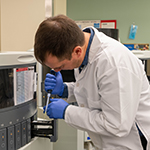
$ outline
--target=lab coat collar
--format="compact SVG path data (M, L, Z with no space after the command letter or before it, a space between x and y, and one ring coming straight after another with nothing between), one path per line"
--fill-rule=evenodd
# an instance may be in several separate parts
M99 56L102 51L101 44L102 46L102 42L100 38L102 36L107 36L101 32L99 32L96 28L92 27L89 28L92 28L94 30L95 34L93 38L93 39L90 50L89 55L89 60L88 60L91 65L92 63L96 58L97 57Z
M94 35L93 40L91 44L89 52L88 63L86 67L82 70L80 74L79 75L79 71L76 71L77 75L76 73L76 80L79 80L83 78L85 73L86 73L87 68L88 70L89 64L93 64L92 63L95 59L98 55L99 57L100 51L101 53L101 48L100 39L98 38L98 34L102 34L104 33L100 33L96 28L92 27L86 27L88 28L92 28L93 29L95 34Z
M80 67L79 68L79 74L82 70L84 66L85 68L88 62L88 59L90 47L94 36L94 32L91 28L87 28L84 30L82 31L85 32L91 33L90 37L86 51L86 53L83 61Z

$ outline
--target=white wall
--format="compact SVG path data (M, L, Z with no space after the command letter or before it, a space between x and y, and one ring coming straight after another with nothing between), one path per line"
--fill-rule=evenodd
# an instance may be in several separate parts
M54 16L59 14L63 14L66 15L66 8L67 10L66 5L67 1L66 3L67 0L54 0Z
M27 51L27 50L32 48L33 46L34 40L34 36L37 28L40 22L44 19L45 19L45 0L1 0L1 13L0 17L1 29L0 37L1 35L1 52L6 51Z

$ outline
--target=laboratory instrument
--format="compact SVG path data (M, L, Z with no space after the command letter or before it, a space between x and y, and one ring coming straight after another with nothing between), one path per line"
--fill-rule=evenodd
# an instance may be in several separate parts
M0 53L0 150L16 150L21 148L32 141L36 137L42 137L49 138L51 143L57 141L57 121L52 120L50 121L38 121L37 118L37 91L36 93L37 81L36 60L35 60L33 52L6 52L4 53ZM50 127L47 129L41 127L46 125Z

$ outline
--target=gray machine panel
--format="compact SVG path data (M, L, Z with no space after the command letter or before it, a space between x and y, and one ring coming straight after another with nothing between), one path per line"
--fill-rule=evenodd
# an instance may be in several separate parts
M2 129L0 129L0 150L7 150L7 133L6 135L7 131L6 133L6 128Z
M27 127L26 121L25 121L21 123L21 127L22 139L22 146L24 146L27 142L27 138L26 135L27 137L26 131L27 133L26 125Z
M14 133L14 126L10 126L9 128L8 126L8 135L7 133L8 139L8 150L14 150L15 148L14 146L15 144L14 136L15 138Z
M29 119L31 118L27 119L27 142L28 144L31 140L31 119Z
M5 109L0 109L0 129L6 127L11 126L9 125L14 125L27 119L31 117L35 114L36 114L37 110L37 106L36 103L37 105L36 99L34 99L27 102L13 107L3 108Z
M16 149L19 149L21 146L21 127L20 123L19 123L15 125L15 143Z

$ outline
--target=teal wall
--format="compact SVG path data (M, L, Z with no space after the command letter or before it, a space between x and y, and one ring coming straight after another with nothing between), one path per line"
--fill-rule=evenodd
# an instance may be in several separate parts
M122 43L149 43L150 45L150 0L67 0L67 16L73 19L74 20L111 20L116 19L117 21L117 27L119 30L119 36ZM129 39L129 34L130 28L133 23L138 26L138 29L134 40Z

